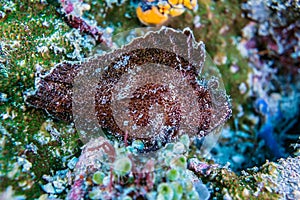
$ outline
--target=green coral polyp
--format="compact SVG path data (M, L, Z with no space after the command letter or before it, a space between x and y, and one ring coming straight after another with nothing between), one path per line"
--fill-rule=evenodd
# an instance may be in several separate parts
M173 182L172 181L171 186L173 189L173 191L176 191L174 194L173 200L177 200L182 199L183 192L183 188L181 184L177 182Z
M173 191L172 187L171 187L166 183L161 183L158 187L158 195L157 199L172 199L174 195L174 191Z
M199 193L198 195L197 191L193 190L187 194L187 199L192 199L190 200L195 199L199 199Z
M168 180L173 181L177 180L179 178L179 174L177 170L175 169L171 169L167 172L167 176Z
M95 184L100 184L98 185L103 184L103 180L105 176L106 175L102 172L98 171L94 173L92 180Z
M102 195L101 196L101 191L98 189L92 189L94 190L90 191L88 195L90 199L101 199Z
M185 156L181 156L177 157L171 160L171 167L176 168L183 168L183 169L187 168L187 160Z
M131 160L127 157L124 157L119 159L114 162L114 169L115 173L119 176L124 176L128 174L131 170L132 166Z

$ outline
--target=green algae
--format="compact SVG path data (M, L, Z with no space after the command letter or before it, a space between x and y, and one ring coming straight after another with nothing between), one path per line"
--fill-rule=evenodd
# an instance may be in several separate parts
M74 132L70 132L72 128L68 125L61 122L52 122L51 126L61 133L56 140L52 140L46 144L41 144L34 138L38 133L44 131L47 135L51 134L42 127L48 117L44 113L39 110L27 107L24 102L23 94L29 89L34 89L34 79L37 66L43 69L40 73L44 73L57 63L65 60L67 53L73 52L73 47L64 34L70 31L70 29L57 14L54 8L37 2L28 2L16 2L11 11L7 13L6 18L0 22L2 61L2 72L0 76L1 93L7 94L7 101L0 102L1 122L3 129L1 132L3 142L0 161L1 167L0 190L4 191L8 185L12 185L17 194L26 192L26 198L36 198L42 195L39 183L43 174L49 174L51 170L61 169L63 165L62 157L72 155L78 152L79 148L78 135ZM25 157L32 165L31 169L27 172L22 172L22 166L16 165L17 157ZM61 47L65 48L65 52L59 53L52 51L50 47ZM32 143L37 149L37 153L27 149L27 145ZM38 53L38 47L43 46L49 49ZM7 134L3 135L3 130L6 130ZM1 3L0 8L5 5Z

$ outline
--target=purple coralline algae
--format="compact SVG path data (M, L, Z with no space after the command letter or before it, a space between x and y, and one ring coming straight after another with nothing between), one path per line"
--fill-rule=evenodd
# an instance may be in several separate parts
M102 28L97 26L95 23L83 17L84 10L85 11L91 10L90 9L90 5L86 3L85 3L81 0L59 0L59 1L61 5L61 12L63 16L64 14L64 19L69 26L73 28L78 29L80 32L85 33L90 35L99 43L104 43L109 46L111 42L107 36L108 33ZM103 38L103 35L107 35L105 36Z

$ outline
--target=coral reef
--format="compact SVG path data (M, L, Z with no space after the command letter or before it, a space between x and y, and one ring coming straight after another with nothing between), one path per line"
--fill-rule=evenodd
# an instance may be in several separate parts
M135 14L139 1L95 0L74 0L60 1L52 0L0 1L0 102L0 199L66 199L87 198L98 199L104 196L109 198L132 199L136 197L148 199L178 199L182 198L221 199L299 199L299 154L300 150L299 125L299 1L280 1L276 0L256 1L223 0L225 1L199 0L197 10L187 10L179 16L169 17L164 25L176 29L192 28L196 41L204 41L206 49L218 67L224 79L225 88L232 100L232 117L226 125L218 143L206 157L200 150L203 144L203 138L190 143L190 138L183 135L178 142L169 143L153 162L149 158L134 160L144 145L140 140L129 142L125 136L123 141L110 141L99 148L100 135L93 135L92 140L84 145L84 140L73 124L54 119L42 110L26 106L24 94L34 90L37 83L45 80L54 66L69 66L84 63L86 58L107 51L99 46L105 42L105 48L111 48L113 35L142 26ZM131 32L126 39L131 40L139 34ZM138 164L145 166L145 170L138 170ZM62 87L58 83L53 89ZM161 162L157 166L154 161Z

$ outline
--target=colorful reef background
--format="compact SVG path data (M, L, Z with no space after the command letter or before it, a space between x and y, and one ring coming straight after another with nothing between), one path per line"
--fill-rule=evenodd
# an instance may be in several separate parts
M163 25L178 30L188 27L193 31L196 41L203 41L206 49L222 75L225 88L232 105L232 116L226 123L217 144L204 158L199 150L200 140L193 140L186 135L181 136L178 141L168 144L159 156L159 161L165 164L158 170L151 161L147 162L141 173L137 173L130 155L131 150L142 148L143 144L138 141L123 145L116 141L112 144L116 148L114 166L107 166L103 163L93 162L104 153L98 150L100 141L94 140L86 144L81 138L73 123L65 122L51 116L43 110L32 107L26 103L26 94L33 92L41 78L49 73L54 66L65 61L79 63L90 57L101 53L103 44L110 45L115 35L123 35L130 39L137 36L129 31L137 28L146 27L139 19L135 10L141 1L133 0L0 0L0 199L160 199L300 199L300 0L198 0L197 5L194 9L184 9L182 15L169 14Z

